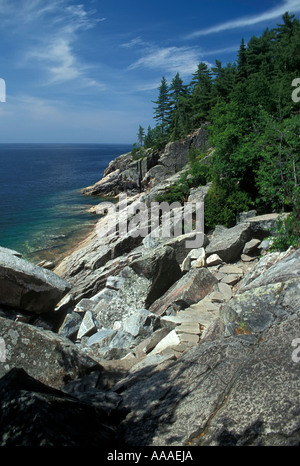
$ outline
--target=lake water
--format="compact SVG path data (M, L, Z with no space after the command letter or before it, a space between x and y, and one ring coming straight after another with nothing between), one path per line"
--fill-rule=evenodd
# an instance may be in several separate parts
M0 246L14 249L22 253L24 258L33 262L45 259L52 259L64 254L73 245L90 231L95 223L95 216L88 212L88 208L99 203L101 199L82 195L80 190L100 180L110 161L118 156L131 150L133 146L118 144L0 144Z

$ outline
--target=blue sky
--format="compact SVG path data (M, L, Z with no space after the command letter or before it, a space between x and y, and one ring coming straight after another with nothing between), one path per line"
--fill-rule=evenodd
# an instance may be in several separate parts
M158 96L157 88L163 75L170 82L177 72L187 84L201 60L214 65L217 58L224 64L235 61L242 36L246 42L254 35L259 36L267 27L272 28L281 22L281 17L285 10L300 16L300 0L154 0L150 1L124 0L0 0L0 77L6 82L6 102L0 102L0 142L135 143L139 126L153 126L153 102Z

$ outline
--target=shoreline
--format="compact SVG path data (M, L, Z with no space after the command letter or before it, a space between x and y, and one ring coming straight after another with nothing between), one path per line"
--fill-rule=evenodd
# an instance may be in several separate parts
M37 265L39 263L43 261L49 261L54 263L56 267L63 259L71 254L80 247L80 244L85 242L89 237L93 235L97 221L96 219L94 222L77 232L71 235L73 236L66 239L58 238L53 241L53 246L41 250L37 250L23 256L26 256L26 260L30 260L32 262Z
M85 223L79 228L66 235L63 234L53 239L53 246L47 247L43 249L33 251L23 255L24 260L28 260L36 265L43 261L48 261L54 264L53 270L67 257L74 253L76 251L89 244L95 236L96 228L99 218L95 210L95 206L99 204L90 203L87 207L86 212L90 213L91 217L90 222ZM104 201L104 196L92 196L95 203L97 197L99 202Z
M92 204L90 206L87 210L94 218L93 224L89 227L85 233L83 232L76 237L71 244L65 246L65 252L60 254L59 258L52 259L55 265L53 271L59 275L59 271L56 271L64 260L66 258L70 256L74 253L88 246L94 240L97 235L97 225L101 215L97 214L96 209L97 205L102 202L108 200L111 202L114 198L110 196L105 197L104 195L99 196L93 195L94 200L98 198L99 202L98 204Z

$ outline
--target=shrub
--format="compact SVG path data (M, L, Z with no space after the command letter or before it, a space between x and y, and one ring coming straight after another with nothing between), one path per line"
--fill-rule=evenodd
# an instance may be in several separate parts
M216 225L223 225L227 227L235 226L237 213L248 210L253 203L252 202L249 194L240 190L238 184L232 180L226 179L222 179L217 183L215 182L209 191L205 201L205 226L207 230L214 229Z
M295 212L291 212L286 218L278 217L277 222L276 228L273 233L271 251L285 251L291 246L297 249L300 245L300 221Z
M166 192L164 194L158 195L154 198L158 202L169 202L167 203L179 202L182 204L186 201L189 194L189 186L184 183L180 183L180 182L166 188Z
M211 179L210 174L210 170L208 165L199 163L200 162L195 162L191 164L191 167L189 171L188 183L190 187L196 187L206 185Z
M134 144L134 146L131 152L132 160L134 160L135 161L140 159L146 157L146 152L144 148L143 147L136 144Z

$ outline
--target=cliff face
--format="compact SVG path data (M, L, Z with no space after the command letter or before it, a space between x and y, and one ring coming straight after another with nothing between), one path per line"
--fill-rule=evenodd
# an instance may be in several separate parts
M205 127L196 131L185 139L174 142L168 143L163 151L148 151L148 155L134 162L130 153L122 155L111 162L106 170L102 179L93 185L82 190L85 195L107 195L114 196L123 191L130 191L132 194L141 192L148 188L152 187L156 184L162 182L171 176L179 172L187 164L189 151L193 147L197 149L208 148L207 131Z

